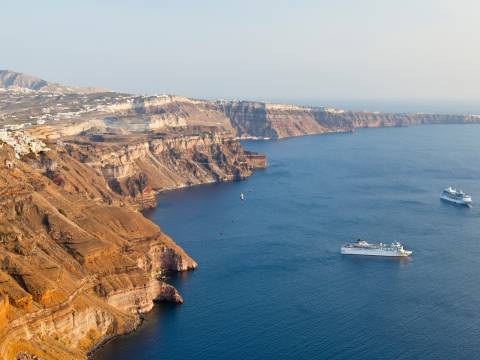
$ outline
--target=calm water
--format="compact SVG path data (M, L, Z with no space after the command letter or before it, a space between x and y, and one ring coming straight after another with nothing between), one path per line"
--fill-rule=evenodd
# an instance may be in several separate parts
M462 187L480 202L480 126L446 125L387 129L361 130L354 134L306 137L270 142L248 142L245 147L268 154L270 166L244 182L199 187L160 195L158 207L148 215L193 256L201 266L195 271L170 280L183 294L185 302L182 306L161 305L148 315L146 323L133 335L110 342L95 359L454 359L478 359L480 347L480 205L469 209L440 203L438 191L450 184ZM340 246L359 237L377 242L398 240L414 251L413 258L405 261L377 258L345 257L339 254ZM246 201L240 203L239 192L245 192Z

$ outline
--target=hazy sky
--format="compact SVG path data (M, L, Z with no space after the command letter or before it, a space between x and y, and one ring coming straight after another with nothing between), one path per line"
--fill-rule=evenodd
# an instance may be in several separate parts
M1 43L0 68L6 68L39 76L48 80L79 86L104 86L112 89L141 93L172 93L204 98L279 99L480 99L480 2L471 0L299 0L293 1L255 0L174 0L170 1L126 0L39 1L5 0L1 3L0 39Z

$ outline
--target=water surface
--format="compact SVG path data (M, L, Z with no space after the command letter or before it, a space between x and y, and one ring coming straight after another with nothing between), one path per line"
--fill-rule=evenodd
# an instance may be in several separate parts
M97 360L134 359L474 359L480 351L480 205L469 209L441 203L438 191L449 185L461 186L480 202L480 125L440 125L366 130L350 134L306 137L266 142L246 142L246 148L268 154L270 167L243 182L204 186L161 194L157 208L147 214L200 264L196 271L169 279L183 295L185 302L182 306L162 305L146 316L146 323L133 335L114 340L95 356ZM408 260L340 256L339 247L359 237L375 242L400 241L415 254ZM240 192L245 193L245 201L238 200Z

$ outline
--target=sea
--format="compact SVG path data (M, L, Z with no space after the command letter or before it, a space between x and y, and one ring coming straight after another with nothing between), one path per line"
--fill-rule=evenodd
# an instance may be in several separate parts
M195 271L171 276L168 280L184 297L183 305L160 304L146 315L143 325L134 333L109 342L93 356L97 360L156 359L273 359L479 359L480 350L480 125L426 125L397 128L361 129L353 133L299 137L275 141L248 141L243 144L247 149L267 154L269 167L259 171L245 181L201 186L159 194L157 207L146 213L200 264ZM372 242L400 242L414 254L404 259L340 255L340 247L359 238ZM439 197L441 190L450 185L464 189L479 204L469 208L442 202Z

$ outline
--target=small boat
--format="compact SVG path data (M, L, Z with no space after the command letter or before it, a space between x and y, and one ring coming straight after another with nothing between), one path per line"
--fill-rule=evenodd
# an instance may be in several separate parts
M240 200L244 201L242 200L244 200L244 195L242 191L240 194Z

